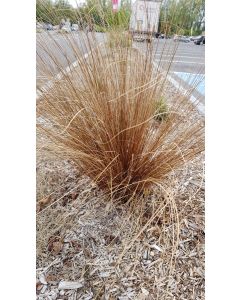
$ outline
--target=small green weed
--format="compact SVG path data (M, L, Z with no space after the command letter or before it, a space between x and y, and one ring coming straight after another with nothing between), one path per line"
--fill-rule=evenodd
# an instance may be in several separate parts
M156 109L154 118L155 120L160 122L166 119L166 118L168 114L168 107L164 98L162 97L160 97L160 101L159 99L156 103Z

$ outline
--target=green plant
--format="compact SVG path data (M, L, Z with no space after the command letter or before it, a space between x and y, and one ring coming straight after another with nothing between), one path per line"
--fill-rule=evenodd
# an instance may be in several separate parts
M94 30L97 32L104 32L104 34L107 30L106 27L95 24L94 26Z
M168 107L164 98L162 97L159 98L161 99L156 102L156 109L155 116L155 120L160 122L164 120L165 119L166 119L168 112Z
M177 0L179 1L173 0L163 1L160 13L160 18L159 31L169 34L173 34L175 33L187 35L195 35L200 34L200 32L204 30L205 26L205 0ZM178 33L176 28L183 28L183 33ZM168 27L166 31L166 23L168 23Z

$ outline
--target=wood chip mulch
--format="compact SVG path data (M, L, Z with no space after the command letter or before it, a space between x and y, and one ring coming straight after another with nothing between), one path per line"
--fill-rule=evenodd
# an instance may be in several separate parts
M166 195L161 187L156 187L150 194L143 195L144 209L141 213L140 204L133 213L127 206L112 204L109 200L88 178L82 177L78 182L77 197L72 197L71 191L74 179L73 168L65 162L65 171L71 173L72 182L68 187L67 201L63 199L37 212L37 274L36 291L38 300L49 299L117 299L121 300L134 299L173 299L186 300L193 299L200 300L204 299L204 202L203 157L201 156L185 168L169 176L167 183L172 182L168 188L177 206L178 214L179 235L176 246L176 225L170 218L170 207L160 214L149 223L148 222L155 210L165 202ZM44 170L52 170L47 176L51 177L55 167L55 176L59 176L64 166L59 167L60 163L54 162L51 169L44 166Z

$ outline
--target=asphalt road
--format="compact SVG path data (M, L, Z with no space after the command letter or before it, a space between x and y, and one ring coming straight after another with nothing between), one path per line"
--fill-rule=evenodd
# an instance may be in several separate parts
M73 46L78 48L78 52L81 56L89 52L88 44L86 40L87 36L83 32L79 32L68 34L63 35L53 31L47 32L37 33L36 44L36 48L37 56L36 54L37 66L36 74L37 84L37 88L42 86L49 80L60 72L60 68L64 69L77 60L77 56L73 49ZM100 33L95 34L96 45L104 40L104 35ZM87 38L91 38L91 34L89 34Z
M154 58L155 64L159 66L161 69L168 70L171 77L182 86L186 89L195 88L193 92L194 96L204 103L205 87L205 45L196 45L192 42L187 43L181 42L175 42L171 39L167 40L163 39L154 39L153 44ZM37 88L42 86L53 76L57 75L60 70L53 61L54 58L62 68L66 68L70 64L77 60L77 58L69 43L74 43L83 55L89 52L86 41L86 34L79 32L64 35L65 37L55 32L45 32L41 33L37 33ZM96 33L95 38L96 45L101 42L107 37L101 33ZM147 45L145 42L134 42L135 46L144 52ZM91 39L91 33L87 36Z
M162 39L154 41L155 57L155 62L160 60L167 65L167 63L174 53L173 61L170 68L170 72L182 72L198 74L205 74L205 45L196 45L192 42L187 43L181 42L175 42L172 40L165 40ZM168 53L169 49L172 49L172 53Z
M158 68L167 71L171 78L180 86L186 90L192 90L192 94L195 98L199 100L204 104L205 100L205 45L196 45L192 42L184 43L186 42L176 42L171 39L154 39L153 44L153 52L155 64ZM138 48L144 53L146 50L147 44L142 42L138 42L134 44Z

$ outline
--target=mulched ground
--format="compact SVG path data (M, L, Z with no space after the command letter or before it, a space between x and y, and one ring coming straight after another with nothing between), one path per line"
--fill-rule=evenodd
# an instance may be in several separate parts
M146 191L134 206L112 203L109 199L109 195L104 194L88 177L80 176L70 161L64 161L47 155L44 157L39 155L37 162L37 257L36 288L37 300L75 299L112 299L125 300L129 299L204 300L204 294L204 193L204 156L201 155L182 169L170 175L160 186L156 186L152 191ZM167 91L173 99L177 94L171 86ZM196 112L187 118L199 118Z
M58 183L53 187L50 180L49 185L58 193L63 181L67 178L71 178L65 188L67 195L52 205L58 196L39 209L37 216L37 299L175 299L204 299L204 190L202 157L199 157L186 168L168 178L168 192L161 187L157 187L149 195L143 195L139 205L135 207L135 211L129 211L129 206L111 204L108 199L89 179L82 176L80 180L74 179L74 169L70 163L53 161L46 169L46 161L41 163L47 180L53 176L59 178ZM167 203L169 195L176 204L178 212L178 225L170 216L170 206L159 212L152 222L149 221L158 208ZM179 240L175 233L179 225ZM76 191L70 191L77 186Z

